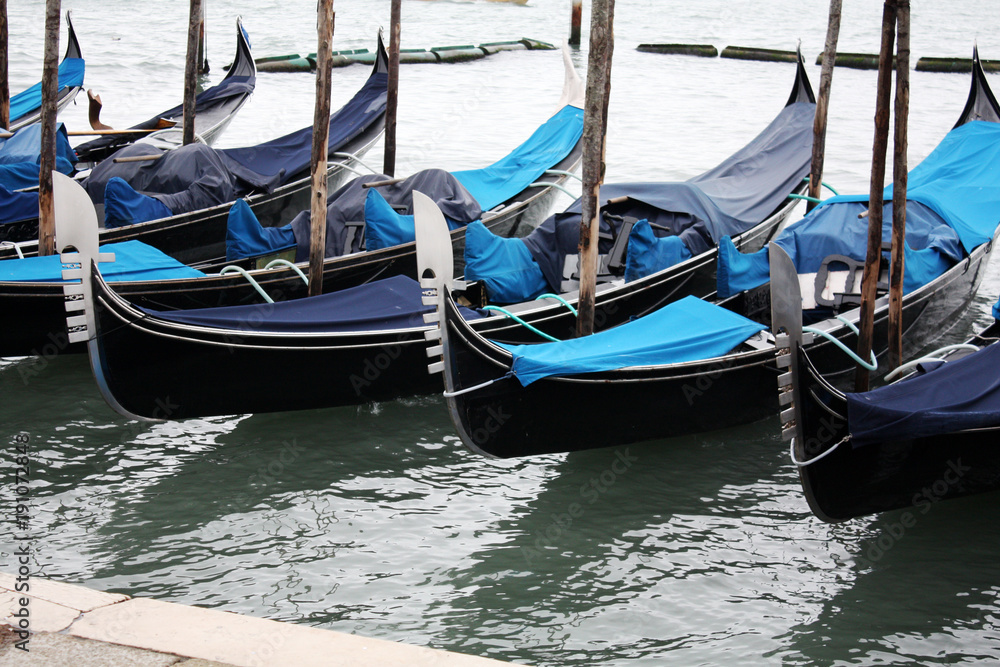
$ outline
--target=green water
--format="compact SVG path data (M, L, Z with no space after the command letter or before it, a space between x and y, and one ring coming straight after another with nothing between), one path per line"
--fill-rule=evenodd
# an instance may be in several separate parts
M15 433L30 438L33 574L88 586L538 665L789 664L994 664L1000 657L997 497L986 496L932 506L908 527L893 513L829 527L810 516L774 418L740 429L671 441L512 461L487 460L462 449L439 396L329 410L144 424L121 419L100 398L85 358L0 360L0 439L12 449ZM618 2L608 153L608 180L682 180L711 167L755 135L785 102L793 74L789 65L663 56L634 51L639 42L685 42L792 48L800 38L809 63L823 46L826 2ZM479 166L507 152L555 108L562 76L557 52L517 52L454 66L412 65L401 70L399 172L435 165L455 169ZM102 93L105 122L123 126L176 104L181 91L187 2L162 2L156 15L130 2L69 2L87 61L87 84ZM557 43L568 30L569 2L531 0L525 8L498 3L404 2L403 47L425 47L531 37ZM313 3L235 2L208 2L212 83L231 54L235 16L241 12L258 56L314 51ZM843 192L867 192L875 73L837 70L831 107L827 179ZM1000 58L1000 18L970 0L933 7L914 5L912 56L968 55L977 35L983 58ZM222 139L221 146L251 144L303 126L312 118L313 80L306 74L260 74L255 95ZM966 76L912 73L909 163L917 164L955 122L968 90ZM36 80L41 51L41 0L26 0L10 7L12 88L17 91ZM337 2L338 48L370 47L378 24L388 22L388 1ZM841 50L876 52L881 3L869 1L846 5ZM947 340L958 339L986 322L1000 289L1000 265L993 265L969 314L954 325ZM368 75L363 67L335 71L334 106L341 105ZM1 466L0 507L13 514L14 459ZM0 532L0 571L14 571L14 529L8 523ZM81 127L87 111L82 104L68 110L62 119ZM260 392L283 391L260 378Z

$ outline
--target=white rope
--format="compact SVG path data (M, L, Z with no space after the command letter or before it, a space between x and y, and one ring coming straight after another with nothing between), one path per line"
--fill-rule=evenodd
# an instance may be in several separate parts
M806 461L800 461L796 459L794 451L795 443L795 439L792 437L789 454L791 460L797 467L805 467L814 463L824 458L838 448L842 444L846 442L850 439L850 435L846 436L840 441L827 450L813 458Z

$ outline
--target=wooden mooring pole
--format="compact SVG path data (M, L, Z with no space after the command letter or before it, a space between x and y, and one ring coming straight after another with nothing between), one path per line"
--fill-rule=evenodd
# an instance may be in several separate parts
M385 121L383 173L390 177L394 176L396 156L396 134L398 99L399 60L401 33L401 0L392 0L391 5L390 28L390 39L388 53L389 61L388 66L387 97Z
M183 98L183 117L182 144L187 145L195 141L195 92L197 79L199 40L202 16L202 0L190 0L189 24L185 68L185 74Z
M836 56L837 45L841 20L841 10L842 0L831 0L830 4L828 26L814 121L814 136L810 175L809 196L815 199L821 198L821 193L829 99ZM815 208L815 203L811 201L807 203L807 212Z
M207 57L207 37L205 27L205 21L206 11L205 0L201 0L200 5L199 28L198 41L197 64L197 75L203 75L208 74L210 69Z
M317 49L316 94L312 141L311 204L310 208L311 222L309 275L309 297L323 294L323 266L325 257L327 198L327 169L330 105L332 69L332 45L335 17L333 0L319 0L318 7L317 29L318 39Z
M8 55L9 41L9 32L7 14L7 0L0 0L0 129L7 130L10 126L10 100Z
M894 0L886 0L884 5L875 115L875 129L868 215L868 243L862 288L862 301L860 311L858 354L862 359L869 360L872 347L874 304L876 300L882 245L883 195L885 175L885 160L888 141L891 78L896 17ZM869 384L869 372L862 367L857 367L855 379L855 391L867 391Z
M895 0L897 31L896 80L896 94L894 106L893 218L892 225L889 294L888 333L888 357L889 371L897 368L902 361L902 309L904 262L904 244L906 225L907 163L909 80L909 23L910 13L909 0Z
M51 255L55 253L55 228L52 172L56 169L56 126L58 83L58 47L61 4L59 0L46 0L44 55L42 77L42 94L39 175L39 255Z
M611 70L614 42L613 30L614 0L594 0L592 7L583 137L582 198L579 251L580 263L580 284L576 335L583 336L593 334L598 251L600 187L604 177L607 119L610 96Z
M572 0L571 13L571 27L570 36L568 42L569 45L579 47L581 43L582 0Z

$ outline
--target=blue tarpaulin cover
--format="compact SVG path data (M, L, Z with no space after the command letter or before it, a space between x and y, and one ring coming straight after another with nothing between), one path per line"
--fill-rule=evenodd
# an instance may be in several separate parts
M491 303L513 303L532 299L547 291L548 287L539 267L524 244L517 238L503 238L491 233L479 220L467 226L465 244L465 279L469 281L484 281Z
M10 190L15 190L38 186L38 179L41 144L41 124L32 124L17 130L12 138L0 139L0 185ZM60 173L69 174L73 172L76 156L70 145L67 132L63 123L58 123L56 134L56 168ZM4 212L0 212L0 221L8 221L9 217Z
M907 293L927 283L963 257L965 253L991 238L1000 220L1000 124L974 120L952 130L923 162L910 172L908 181L904 289ZM841 254L862 262L866 258L867 220L856 217L866 209L868 196L836 196L825 201L802 220L781 232L775 240L791 257L799 273L815 272L824 258L832 254ZM740 255L731 244L720 244L717 276L719 297L725 297L768 282L767 249L752 255ZM889 202L883 210L884 220L892 220L892 206ZM883 241L887 243L891 235L891 224L884 224ZM891 202L892 186L884 191L885 201Z
M498 344L514 355L513 372L523 386L545 377L597 372L636 366L661 365L708 359L721 356L766 327L735 313L697 298L688 296L636 320L589 336L564 341L529 345Z
M234 261L238 259L263 255L294 247L296 243L293 231L290 226L276 227L262 227L246 201L241 199L234 203L229 212L227 222L226 253L227 261Z
M522 191L570 153L582 136L583 128L583 111L568 104L541 126L523 143L506 156L488 167L481 169L453 172L453 174L477 201L483 210L488 210L511 198Z
M9 118L13 124L20 118L41 108L42 98L41 81L31 87L11 97L10 103ZM58 68L58 92L68 87L81 87L84 81L85 71L85 61L81 58L64 58Z
M125 226L137 223L172 216L171 210L160 201L137 192L131 188L129 184L119 177L113 177L108 182L105 188L105 228L111 228Z
M629 282L642 278L679 263L692 257L691 251L679 236L669 236L657 237L647 220L641 220L632 227L629 235L627 259L624 280Z
M325 333L390 330L426 326L421 315L434 311L434 306L424 306L421 301L421 288L416 281L405 276L396 276L333 293L270 304L260 304L173 311L145 311L162 319L195 326L248 331L275 332L310 332ZM474 311L462 309L467 320L482 316Z
M100 263L99 268L104 279L109 282L155 280L201 277L203 273L185 265L142 242L133 240L101 246L99 251L115 253L115 261L111 263ZM62 265L59 255L50 255L0 261L0 281L41 282L62 282Z
M948 434L957 430L1000 426L1000 344L994 344L961 359L943 364L924 374L864 393L848 394L848 421L854 448L881 442Z
M992 310L993 316L996 320L1000 321L1000 299L994 306Z

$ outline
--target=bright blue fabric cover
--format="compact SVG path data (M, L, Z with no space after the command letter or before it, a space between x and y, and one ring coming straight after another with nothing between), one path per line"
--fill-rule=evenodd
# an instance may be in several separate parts
M105 189L104 201L105 211L105 227L114 228L171 216L172 212L167 206L155 199L135 191L126 181L119 177L113 177L108 182Z
M415 241L415 224L413 215L401 215L395 211L375 188L370 188L367 193L364 206L366 250L371 251Z
M662 365L714 358L723 355L765 327L742 316L697 298L688 296L639 319L593 335L564 341L529 345L512 345L496 343L514 354L513 372L523 386L548 376L573 375L619 369L632 366Z
M1000 124L974 120L952 130L923 162L910 172L907 190L907 222L905 256L904 292L908 293L932 280L974 248L992 237L1000 217ZM774 240L789 253L800 273L816 272L823 258L831 254L841 254L860 261L865 260L867 239L867 218L858 219L857 215L866 209L868 196L836 196L825 201L798 223L785 229ZM745 263L730 245L724 253L721 243L717 275L719 297L725 297L768 281L766 264L758 258ZM892 206L888 202L883 210L883 243L891 239ZM891 202L892 190L889 186L884 193L884 201ZM766 259L766 249L761 251Z
M624 277L626 283L642 278L691 258L692 252L679 236L656 237L648 220L641 220L632 227L629 236L626 266Z
M10 190L36 187L38 183L41 141L41 125L36 123L22 128L15 132L14 136L6 139L0 139L0 185ZM69 142L68 135L64 125L59 122L56 134L56 168L60 173L69 174L73 172L76 156Z
M568 155L582 136L583 126L583 110L572 106L565 106L534 132L531 137L509 154L492 165L482 169L453 172L453 174L476 199L485 212L516 195L538 179L543 173Z
M23 116L39 109L42 101L41 82L11 97L9 117L13 123ZM85 70L85 61L81 58L64 58L58 68L58 92L68 87L79 87L83 85Z
M294 234L290 225L279 227L262 227L250 207L245 200L241 199L235 202L229 211L227 224L226 253L227 261L263 255L287 249L296 246Z
M480 220L468 225L466 229L465 262L465 279L469 281L484 281L490 302L507 304L531 300L548 290L547 283L537 263L521 239L517 238L503 238L495 235L487 229Z
M39 214L38 192L13 192L0 185L0 224L37 218Z
M994 344L964 358L943 364L924 374L864 393L848 394L848 422L854 448L879 442L947 434L958 430L1000 426L1000 345Z
M179 262L150 246L139 241L134 240L106 245L100 247L100 252L114 252L116 261L112 263L101 263L99 267L103 277L107 282L154 280L200 277L203 273ZM45 282L62 282L62 266L59 255L50 255L0 261L0 281Z
M146 311L160 318L191 325L235 330L277 332L352 332L424 327L423 314L434 311L434 306L422 305L420 286L414 279L404 276L395 276L337 292L318 296L273 303L173 311ZM477 319L482 315L467 309L462 310L466 319Z
M311 163L312 125L289 134L251 147L223 149L217 150L221 155L256 173L271 177L279 176L276 184L281 185L304 175L308 170ZM329 118L328 153L335 152L369 126L372 118L384 112L387 98L387 74L373 73L351 100Z
M994 319L1000 321L1000 299L993 307L992 311Z

